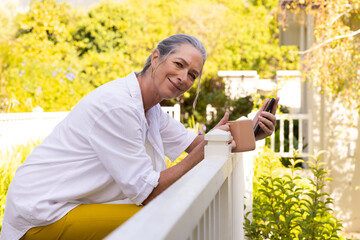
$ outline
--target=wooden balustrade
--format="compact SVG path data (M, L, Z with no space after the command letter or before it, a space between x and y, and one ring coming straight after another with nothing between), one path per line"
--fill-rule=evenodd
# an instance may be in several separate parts
M279 128L279 133L277 141L275 134L272 134L270 138L270 145L272 150L276 152L282 157L293 157L293 150L296 149L300 157L305 157L312 152L312 139L311 135L312 131L311 126L311 114L277 114L276 117ZM274 146L277 142L278 146Z

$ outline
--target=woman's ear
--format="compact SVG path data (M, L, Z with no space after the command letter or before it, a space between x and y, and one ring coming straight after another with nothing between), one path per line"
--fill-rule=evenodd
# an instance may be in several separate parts
M156 68L156 67L158 64L160 57L160 53L158 49L155 49L152 54L151 59L151 66L152 68Z

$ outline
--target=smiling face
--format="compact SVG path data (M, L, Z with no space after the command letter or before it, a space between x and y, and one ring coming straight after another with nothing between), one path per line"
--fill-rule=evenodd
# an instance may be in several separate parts
M166 60L161 59L158 50L155 50L152 55L152 59L151 64L153 68L152 77L155 86L157 90L157 93L161 99L169 99L177 97L181 95L191 88L195 81L199 76L202 69L203 63L203 59L202 55L199 50L191 45L187 44L181 44L178 48L174 53L170 54Z

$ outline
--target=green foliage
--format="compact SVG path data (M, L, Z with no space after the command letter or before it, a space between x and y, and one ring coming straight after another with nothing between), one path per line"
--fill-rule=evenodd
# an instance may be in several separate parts
M332 199L324 189L326 182L332 180L327 177L328 171L323 168L324 163L320 162L322 151L307 161L312 177L302 177L296 173L299 169L295 166L302 162L302 160L296 160L296 155L291 161L291 168L287 169L281 166L279 159L266 146L263 153L260 153L255 162L254 191L253 208L252 212L247 213L244 226L246 231L246 237L249 239L294 239L304 240L311 239L343 239L339 233L343 225L332 214L332 209L328 206L332 203ZM252 213L253 220L251 222L249 216Z
M0 44L0 54L1 63L0 72L4 86L1 90L1 94L8 97L7 102L12 103L2 108L14 112L32 111L33 107L40 106L46 111L57 111L68 110L87 93L93 89L88 83L77 77L79 71L82 67L78 63L77 53L72 41L70 30L76 21L76 17L71 8L64 4L59 4L54 0L48 0L41 2L33 1L29 12L25 14L18 14L16 23L18 27L17 32L12 41Z
M25 145L19 145L12 147L12 149L5 151L0 151L0 232L3 220L5 207L6 197L9 185L13 178L16 170L25 160L27 156L31 153L35 146L39 144L39 141L33 142L35 141L31 141Z
M195 110L192 106L196 93L196 83L190 92L165 104L182 103L182 111L190 116L194 115L198 122L204 122L205 111L207 103L214 103L221 108L228 106L241 112L246 112L252 103L241 100L234 102L224 96L223 83L216 73L220 70L257 70L262 77L272 77L277 69L298 69L298 56L289 52L292 48L278 46L278 30L272 14L271 0L265 7L257 2L246 4L242 1L219 0L181 1L153 0L136 0L116 2L107 1L101 2L85 13L76 10L64 3L59 3L55 0L33 0L29 12L5 19L14 20L15 31L0 42L0 89L1 111L12 112L32 111L33 107L40 106L46 111L70 110L82 97L100 85L117 78L125 76L132 71L140 71L146 59L159 41L175 33L187 33L197 37L203 41L208 52L208 59L204 69L199 100ZM245 102L245 109L236 109ZM0 30L11 24L3 24Z
M246 116L252 111L253 107L253 101L251 96L249 96L233 100L225 96L224 94L211 93L204 97L209 100L203 102L207 103L211 102L213 107L217 108L217 113L216 117L211 119L210 121L205 124L208 129L212 129L220 120L224 116L225 112L228 112L230 116L230 120L235 120L241 117L242 116ZM218 96L214 97L213 94ZM210 101L213 100L212 102Z
M127 37L130 25L130 14L126 4L118 3L103 2L96 7L90 10L87 15L81 17L77 24L72 35L78 50L79 57L91 51L100 53L103 52L111 52L115 50L119 50L126 51L127 43Z
M359 19L360 7L360 0L343 0L291 1L286 1L282 0L282 7L278 9L281 16L281 24L286 26L289 13L295 13L301 24L307 23L301 16L306 14L315 20L312 27L315 40L313 45L307 50L302 53L302 60L303 72L306 78L312 85L320 88L320 91L329 97L338 99L350 110L360 110L360 93L358 89L360 81L358 69L360 68L360 53L359 49L360 39L360 23Z

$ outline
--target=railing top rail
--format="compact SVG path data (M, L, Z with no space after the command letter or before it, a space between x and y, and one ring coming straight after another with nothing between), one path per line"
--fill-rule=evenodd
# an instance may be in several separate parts
M62 112L33 112L13 113L0 113L0 121L4 121L21 120L35 119L40 117L43 118L55 118L62 117L68 114L70 112L66 111L62 111Z
M57 112L31 112L11 113L0 113L0 121L6 121L25 120L37 119L40 118L45 119L60 118L65 116L70 112L68 111L61 111ZM175 106L161 106L161 107L163 111L174 112L176 120L180 121L180 105L178 104L173 105Z
M280 70L276 71L277 78L278 77L289 77L287 76L293 77L297 77L301 76L301 72L297 70Z
M279 119L288 119L290 118L295 119L308 119L310 116L310 114L276 114L276 118Z
M177 104L173 106L161 106L161 108L165 111L174 111L175 110L178 105L179 107L179 104Z
M257 71L252 70L246 71L239 70L235 71L218 71L218 76L223 77L243 77L241 76L250 77L256 77L257 75Z

